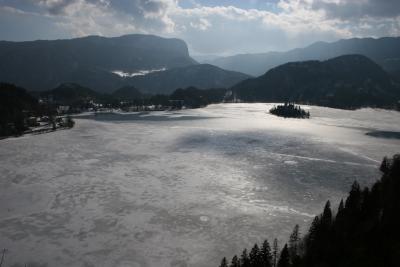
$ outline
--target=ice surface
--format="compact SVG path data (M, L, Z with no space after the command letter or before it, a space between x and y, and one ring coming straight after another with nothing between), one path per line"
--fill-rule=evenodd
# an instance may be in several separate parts
M400 152L400 140L365 135L373 131L400 132L400 117L398 112L368 109L348 111L310 106L311 120L284 119L266 114L271 105L261 104L219 104L202 109L173 112L156 112L148 114L107 114L79 117L75 128L47 134L0 140L0 248L7 248L5 266L105 266L217 266L222 256L230 257L256 242L261 242L264 238L285 240L296 223L300 224L304 233L313 216L320 211L328 198L335 203L346 194L355 178L365 186L379 178L378 165L383 156Z

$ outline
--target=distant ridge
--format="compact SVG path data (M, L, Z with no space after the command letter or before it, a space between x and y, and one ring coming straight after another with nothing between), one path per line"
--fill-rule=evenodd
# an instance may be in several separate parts
M284 52L273 52L253 54L243 54L219 58L205 62L221 67L225 69L237 71L249 74L249 75L258 76L263 74L270 69L288 62L312 60L326 60L335 57L348 54L360 54L369 57L377 63L387 71L390 72L400 71L400 37L386 37L378 39L366 38L361 38L345 39L330 43L324 42L317 42L304 48L299 48Z
M41 91L51 89L62 83L68 82L77 83L87 87L93 88L98 91L104 92L118 88L123 85L119 76L111 72L120 71L133 72L152 69L183 67L198 64L189 55L186 43L178 39L167 39L152 35L133 34L111 38L96 36L91 36L67 40L46 40L19 42L0 41L0 81L13 83L31 90Z
M242 101L251 102L259 101L264 102L279 102L292 101L300 103L307 103L338 108L357 108L366 106L392 108L397 106L400 99L400 88L399 83L395 82L390 75L386 72L378 65L368 58L361 55L346 55L323 61L315 61L293 62L287 63L270 70L265 74L257 78L246 80L232 87L233 95Z

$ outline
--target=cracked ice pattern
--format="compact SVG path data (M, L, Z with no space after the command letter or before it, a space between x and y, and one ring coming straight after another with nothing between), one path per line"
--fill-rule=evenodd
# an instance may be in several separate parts
M76 128L42 135L0 140L0 248L8 248L5 265L34 267L55 266L217 266L223 254L229 257L256 242L277 237L284 241L295 224L299 223L305 229L312 216L320 211L327 198L335 202L345 195L351 183L356 179L363 184L369 184L379 177L377 167L383 156L399 152L400 140L379 138L365 135L369 131L400 131L400 117L397 112L368 109L348 111L308 106L313 117L309 120L283 119L266 114L270 104L220 104L201 109L145 114L108 114L77 118Z

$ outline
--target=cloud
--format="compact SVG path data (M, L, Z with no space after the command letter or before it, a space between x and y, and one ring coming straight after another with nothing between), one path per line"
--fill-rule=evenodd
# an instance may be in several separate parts
M169 5L174 3L174 1L168 0L42 0L38 3L49 16L58 17L60 22L56 25L70 31L73 36L80 36L93 34L113 36L130 33L153 33L157 34L167 33L173 31L174 24L172 20L168 17L167 12Z
M312 4L312 8L316 10L321 10L325 11L328 16L332 18L348 19L352 20L357 19L368 17L379 18L395 18L400 16L400 0L315 0Z
M190 26L195 29L202 30L200 31L205 31L211 27L212 25L207 19L201 18L197 21L199 22L190 22Z
M145 33L184 39L188 43L192 53L201 54L227 54L276 50L284 50L306 45L319 40L330 41L342 38L365 36L399 35L400 29L399 9L400 0L292 0L254 1L249 4L244 5L242 1L219 1L193 0L189 1L175 0L0 0L0 6L2 14L0 30L0 37L18 40L31 37L35 34L41 38L53 39L62 36L66 38L90 35L116 36L133 33ZM24 22L28 27L35 29L32 33L22 30ZM261 4L265 8L258 8Z
M38 4L48 9L49 12L56 15L64 13L67 7L78 2L80 2L76 0L40 0Z
M337 28L337 21L324 21L323 12L320 12L308 9L303 6L287 5L282 5L280 14L266 10L250 9L243 9L232 6L200 6L185 9L178 7L170 11L170 16L176 22L175 33L188 41L193 51L201 53L223 53L225 54L250 52L259 52L271 50L283 50L305 45L318 40L331 40L352 36L346 29ZM198 23L192 21L199 18L203 19L213 26L206 29L198 27Z
M20 41L42 39L46 39L50 36L55 39L71 37L69 32L55 26L59 19L52 18L47 16L40 15L30 11L26 11L12 7L6 6L0 7L0 33L1 39L7 40Z

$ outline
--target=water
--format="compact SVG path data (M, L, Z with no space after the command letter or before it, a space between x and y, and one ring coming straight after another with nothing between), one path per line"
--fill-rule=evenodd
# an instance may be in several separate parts
M230 256L266 238L279 238L282 246L295 224L300 224L304 233L312 217L321 211L326 200L330 199L334 206L346 194L352 182L357 179L362 185L369 185L379 178L378 166L383 156L400 152L400 140L379 135L365 135L370 132L400 132L400 117L398 112L369 109L347 111L316 107L309 107L312 118L308 120L283 119L265 113L272 105L260 104L219 104L204 109L134 114L107 114L77 118L76 128L40 135L0 140L0 248L7 248L5 266L79 266L218 266L222 256Z

